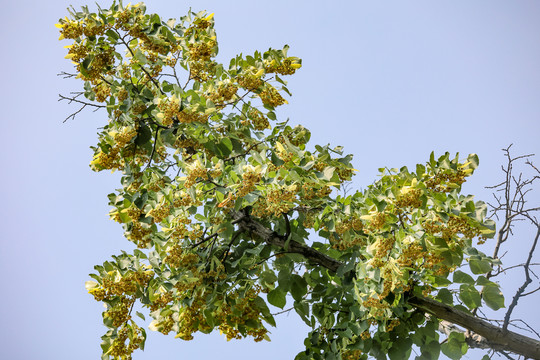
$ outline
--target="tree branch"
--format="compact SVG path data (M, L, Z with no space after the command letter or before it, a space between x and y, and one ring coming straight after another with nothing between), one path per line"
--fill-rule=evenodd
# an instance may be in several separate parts
M80 104L82 104L81 108L80 108L76 111L67 117L65 118L63 122L65 122L70 119L74 119L77 114L78 114L84 109L88 106L94 107L96 112L98 109L103 108L107 107L104 105L100 105L80 100L76 98L82 94L78 92L78 94L72 97L67 97L59 93L59 97L58 101L67 100L69 105L73 102Z
M269 229L243 212L233 210L231 213L232 217L235 221L243 230L248 231L257 235L267 243L285 249L286 238ZM287 251L291 253L295 253L303 255L305 258L314 263L322 266L335 273L342 264L341 262L326 255L306 245L293 240L290 240Z
M508 330L504 330L477 317L431 299L415 296L408 300L411 305L438 318L463 327L486 339L485 342L493 349L498 351L507 350L534 359L540 359L540 341L528 337ZM231 215L235 222L242 230L253 233L269 244L284 249L286 239L249 216L244 212L232 210ZM321 266L335 273L343 263L306 245L290 239L288 246L288 252L302 254L308 261ZM484 340L478 340L480 344ZM470 336L474 339L474 335Z
M409 303L417 308L438 318L463 327L485 338L490 348L499 351L505 350L534 359L540 359L540 341L528 337L508 330L504 330L477 317L472 316L465 312L431 299L415 296L409 299Z

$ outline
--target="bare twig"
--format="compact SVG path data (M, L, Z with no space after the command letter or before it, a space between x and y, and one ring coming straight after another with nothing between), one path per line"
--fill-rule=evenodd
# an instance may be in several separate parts
M505 316L505 319L503 325L503 330L507 330L511 314L515 307L516 307L520 297L522 297L524 292L527 287L532 281L529 271L530 262L531 260L540 236L540 227L538 227L537 232L535 236L533 244L531 247L527 261L524 267L525 273L525 280L521 287L517 291L511 303Z
M518 221L528 222L536 230L525 262L518 265L513 265L497 271L492 271L486 276L489 278L494 277L510 269L520 267L524 269L525 279L514 295L502 322L502 329L505 333L511 323L511 316L521 298L536 292L540 287L534 290L526 292L527 287L533 282L531 275L536 276L531 267L539 264L531 262L540 236L540 224L535 215L540 210L540 206L526 206L534 188L535 182L540 179L540 170L534 166L530 159L534 154L514 156L510 153L511 144L503 151L507 160L506 165L502 169L505 175L504 181L488 188L494 190L495 204L487 203L492 209L491 217L499 218L499 213L503 219L503 223L498 232L497 239L492 258L502 258L499 254L502 246L513 234L513 228ZM522 173L516 174L515 167L523 160L528 167L533 170L533 176L526 176ZM530 325L524 323L531 329Z
M59 94L59 98L58 101L62 101L64 100L68 101L68 104L71 104L73 102L80 104L82 104L81 108L80 108L76 111L67 117L65 118L63 122L65 122L70 119L74 119L82 110L88 106L93 107L96 109L94 111L100 110L98 109L102 108L106 108L106 106L84 101L77 99L83 93L75 93L75 95L71 97L68 97L61 94Z
M286 309L282 311L275 313L270 314L273 316L274 316L289 312L295 308L293 307Z
M58 74L57 75L57 76L61 76L63 79L72 78L77 76L77 74L70 73L63 71Z

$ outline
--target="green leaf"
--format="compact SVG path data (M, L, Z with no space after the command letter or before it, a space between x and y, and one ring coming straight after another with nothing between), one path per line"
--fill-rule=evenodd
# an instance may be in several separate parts
M484 286L488 284L492 283L492 282L488 280L485 276L479 276L476 281L476 285L483 286Z
M399 337L399 338L392 342L392 347L388 350L388 355L391 360L397 360L408 359L412 349L412 339L408 338Z
M297 313L301 318L308 326L312 326L312 324L309 320L309 305L305 302L294 302L294 307Z
M142 319L144 322L145 320L145 316L141 313L138 311L136 311L136 315Z
M483 259L478 257L471 257L469 260L469 265L471 270L473 274L483 274L487 273L492 270L492 268L491 264L487 259Z
M141 64L146 64L148 61L146 57L141 51L141 50L137 48L136 52L135 50L134 58L138 60Z
M321 176L317 176L321 179L323 179L329 181L331 180L335 170L335 167L326 167L323 171Z
M444 354L453 360L457 360L461 358L467 351L468 347L465 341L464 333L451 332L446 342L441 345L441 349Z
M490 283L483 287L482 294L483 299L487 306L494 310L497 310L501 308L505 307L504 302L504 297L498 285L494 283Z
M282 290L284 292L288 292L290 288L292 279L290 270L287 268L280 270L278 274L278 280L279 286ZM285 261L286 257L284 256L279 260L281 261Z
M115 41L119 39L119 38L118 34L114 31L110 29L105 33L108 36L109 40Z
M439 358L440 350L440 345L438 341L434 340L424 344L420 347L421 351L421 354L427 358L428 359L437 359Z
M293 297L296 301L301 301L303 297L307 292L307 283L301 276L294 274L292 276L292 281L290 290Z
M455 283L463 283L473 285L475 282L473 278L470 275L463 272L459 270L457 270L454 272L453 279Z
M270 291L267 295L268 302L272 305L277 307L283 309L286 303L286 294L279 288L281 287L277 287L276 289Z
M460 290L459 297L465 304L469 309L473 309L479 307L481 304L481 296L477 289L472 285L466 284L460 285Z
M476 169L479 165L479 160L478 155L473 153L469 155L467 160L471 162L470 167L474 169Z
M259 281L265 286L269 285L273 285L277 280L277 277L273 271L269 270L263 272L262 273L259 278Z
M85 58L81 64L80 68L79 66L80 71L83 76L89 76L88 71L92 62L93 62L94 56L92 55L90 55L86 57Z
M254 302L258 309L259 309L261 314L266 322L272 326L275 327L276 325L274 317L271 314L266 301L259 296L255 298Z
M436 297L437 299L441 301L445 304L449 305L453 305L453 297L450 291L446 288L441 288L443 289L440 289Z
M150 140L152 136L152 132L148 126L146 125L141 125L139 128L137 136L135 139L135 144L141 146L145 144Z

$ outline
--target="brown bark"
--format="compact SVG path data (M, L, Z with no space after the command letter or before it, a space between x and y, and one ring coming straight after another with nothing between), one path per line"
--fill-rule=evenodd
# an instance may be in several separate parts
M408 302L417 308L438 318L455 324L463 327L485 338L491 349L507 351L522 355L532 359L540 359L540 341L525 336L508 330L504 330L485 321L455 308L428 298L412 297Z
M540 341L519 334L508 330L504 330L472 315L431 299L416 296L409 299L410 304L426 313L441 319L460 326L484 338L492 349L512 352L533 359L540 359ZM324 267L335 273L342 263L304 244L291 240L286 244L286 239L244 213L239 211L232 211L231 215L235 223L243 230L255 234L267 243L284 249L287 244L287 251L303 255L309 261Z

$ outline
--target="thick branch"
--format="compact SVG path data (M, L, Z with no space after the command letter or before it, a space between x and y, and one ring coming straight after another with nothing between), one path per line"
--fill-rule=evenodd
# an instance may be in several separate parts
M490 347L495 350L506 350L534 359L540 359L540 341L516 333L508 330L504 330L472 315L431 299L416 296L409 299L411 305L438 318L463 327L485 338ZM231 211L231 216L241 229L255 234L267 243L285 249L286 239L241 211ZM324 267L335 273L343 263L306 245L290 239L287 251L293 253L301 254L309 261Z
M450 322L445 320L441 320L439 324L439 331L449 336L451 332L457 332L463 334L466 342L470 348L489 349L493 349L487 339L477 334L474 334L467 331L462 330L461 328Z
M269 229L260 223L254 220L243 212L237 211L232 211L231 214L236 223L244 230L254 233L261 238L267 243L281 248L285 248L286 238ZM305 258L314 263L322 266L335 273L342 264L341 262L326 255L304 244L299 243L291 239L289 242L287 251L291 253L295 253L303 255Z
M486 339L492 349L510 351L532 359L540 359L540 341L519 334L511 331L504 331L500 328L485 321L452 307L431 299L418 297L413 297L409 299L409 303L417 308L438 318L458 325L470 330Z

